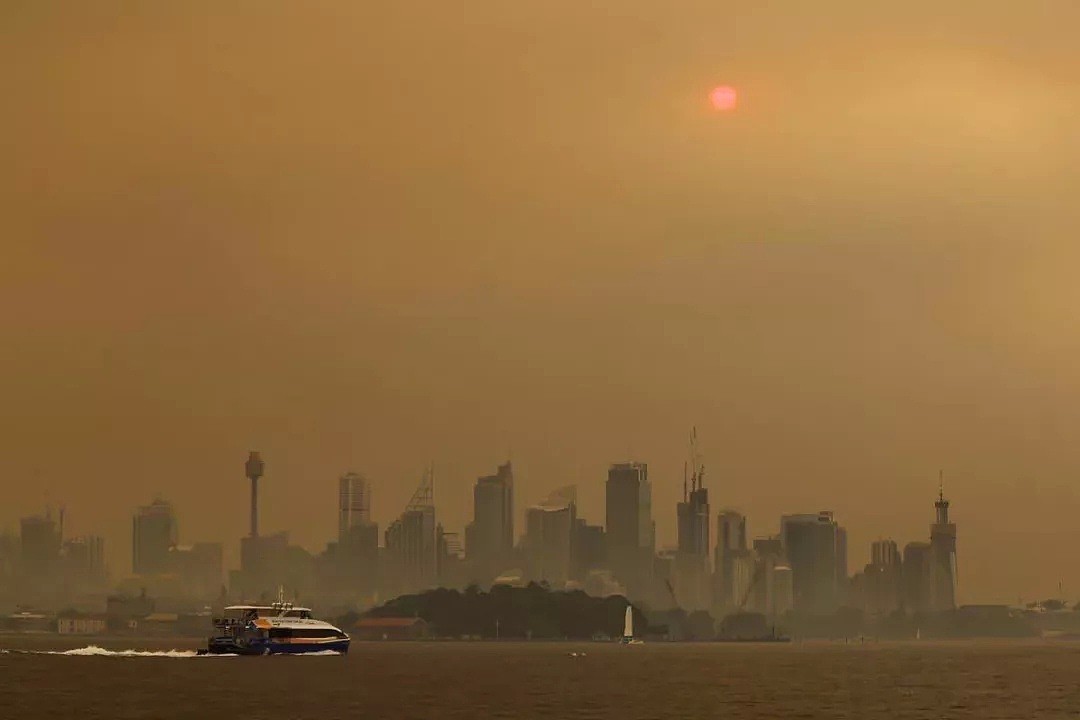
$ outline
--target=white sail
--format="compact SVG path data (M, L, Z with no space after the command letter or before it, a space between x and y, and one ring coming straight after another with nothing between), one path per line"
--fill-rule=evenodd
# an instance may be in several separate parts
M628 605L626 609L624 628L624 638L633 638L633 619L632 606Z

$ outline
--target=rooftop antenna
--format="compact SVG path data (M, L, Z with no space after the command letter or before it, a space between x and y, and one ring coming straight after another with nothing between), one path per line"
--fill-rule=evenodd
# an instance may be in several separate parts
M683 503L687 502L687 486L688 468L688 464L684 460L683 485Z

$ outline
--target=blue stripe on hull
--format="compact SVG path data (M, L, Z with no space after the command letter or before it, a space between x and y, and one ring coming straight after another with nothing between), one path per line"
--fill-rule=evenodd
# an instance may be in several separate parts
M341 640L330 643L307 644L295 643L276 643L272 642L268 643L270 654L299 654L331 651L343 654L347 653L349 646L349 640Z
M254 643L242 646L229 642L211 642L207 651L216 654L260 655L273 654L305 654L331 651L342 654L347 654L350 642L347 638L333 642L314 644L288 643Z

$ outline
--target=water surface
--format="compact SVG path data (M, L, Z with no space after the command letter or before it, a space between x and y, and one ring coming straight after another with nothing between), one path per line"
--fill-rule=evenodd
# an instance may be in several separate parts
M87 642L0 637L0 718L235 718L272 720L302 718L717 718L1032 718L1080 717L1080 645L1045 642L871 643L860 645L797 642L789 645L649 644L636 646L584 643L355 643L347 657L192 657L195 644L122 640L101 642L113 651L175 651L164 657L83 649Z

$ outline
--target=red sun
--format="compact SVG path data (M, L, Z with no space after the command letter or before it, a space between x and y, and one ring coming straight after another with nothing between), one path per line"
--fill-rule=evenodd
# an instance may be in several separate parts
M728 86L717 86L710 92L709 97L713 108L718 111L731 111L735 109L737 105L738 99L737 91L732 87Z

